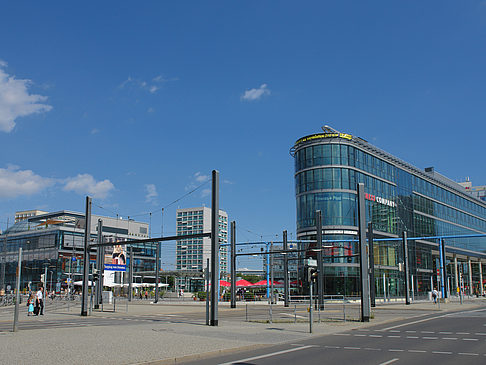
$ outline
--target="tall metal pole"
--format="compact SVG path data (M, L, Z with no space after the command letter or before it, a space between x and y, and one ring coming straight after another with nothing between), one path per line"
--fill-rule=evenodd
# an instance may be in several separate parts
M269 248L269 244L267 241L266 246L266 289L267 298L270 302L270 285L269 287L270 281L270 261Z
M102 270L101 268L104 264L104 258L102 254L103 250L103 246L98 246L96 252L97 254L96 267L98 271L98 277L96 283L96 289L94 305L94 309L99 309L99 305L101 304L102 286L103 279L102 278ZM102 233L103 221L100 219L98 219L98 233L97 242L102 244Z
M88 316L88 290L89 268L89 263L90 259L89 255L90 251L89 248L90 242L90 238L91 212L91 208L92 202L91 198L87 195L86 200L85 224L84 245L84 251L83 278L82 298L81 307L81 316Z
M19 248L18 263L16 275L16 295L15 308L14 315L13 332L15 332L18 330L17 326L18 322L20 303L20 290L21 272L22 250L21 246ZM45 295L45 290L44 293Z
M472 258L468 257L468 275L469 281L468 286L469 284L469 295L472 296L473 294L473 287L472 270L471 259Z
M480 258L478 262L479 274L479 280L480 296L482 297L484 293L483 282L482 265Z
M235 221L232 221L230 225L231 253L231 304L231 308L236 308L236 228L235 224L236 225Z
M376 300L375 302L376 294L375 280L374 263L374 243L373 226L372 222L368 222L368 238L369 256L370 264L369 262L370 270L369 276L370 278L370 299L371 307L376 307Z
M316 224L316 239L317 259L318 270L317 285L317 289L318 303L320 310L324 310L324 269L322 239L322 215L320 210L316 210L315 214Z
M309 287L310 291L309 300L309 332L312 333L313 317L313 302L312 304L313 298L313 281L311 280L309 280Z
M271 274L270 279L271 291L270 300L270 304L271 306L274 302L274 265L273 246L273 242L271 242L270 249L270 266Z
M2 259L2 264L0 272L0 292L2 289L5 293L6 286L5 285L5 281L6 261L7 241L7 233L6 235L5 233L3 242ZM7 218L7 230L8 228L9 222L9 218Z
M408 253L407 233L405 230L403 233L402 239L403 255L404 263L405 289L405 293L406 305L410 305L411 301L410 300L410 291L409 274Z
M159 297L159 281L160 261L160 247L161 243L157 241L156 248L156 256L155 275L155 296L154 303L158 303Z
M128 301L130 301L132 300L133 284L133 280L134 274L133 276L134 265L134 261L133 246L130 246L130 255L129 274L129 284Z
M358 203L358 218L360 257L361 292L361 322L368 322L371 315L369 280L369 274L368 255L366 241L366 223L365 204L364 183L357 183Z
M219 280L218 276L219 270L219 252L220 248L219 239L219 172L216 170L212 170L212 207L211 216L212 216L211 225L211 297L210 326L218 326L218 298Z
M445 241L442 239L439 240L439 244L441 251L440 255L441 257L441 276L442 292L443 298L448 298L447 281L448 283L447 266L446 254Z
M289 280L288 261L288 255L287 250L288 252L287 232L285 229L283 232L283 250L285 251L284 256L284 307L289 307Z
M210 302L210 294L209 296L210 290L210 271L209 273L210 267L210 261L208 257L205 271L206 291L206 325L210 324L209 316L210 308L209 304Z

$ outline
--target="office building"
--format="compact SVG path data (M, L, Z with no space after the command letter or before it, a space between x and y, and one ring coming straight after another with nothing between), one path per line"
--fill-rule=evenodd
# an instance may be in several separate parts
M85 217L83 213L68 211L60 211L36 215L20 220L0 235L0 290L14 287L19 247L23 249L21 284L22 289L35 289L40 282L41 275L47 266L47 289L59 292L66 287L70 279L79 281L82 277ZM90 237L92 244L97 242L98 219L102 220L103 224L102 233L104 242L114 242L123 240L148 238L149 227L147 223L130 220L92 215ZM150 244L137 244L134 248L134 271L153 271L155 266L155 247ZM90 252L90 260L95 263L96 251L93 247ZM112 254L113 247L107 247L104 254ZM118 275L118 280L123 280L123 275ZM125 260L128 252L124 252Z
M325 294L358 295L360 290L357 236L358 230L356 183L365 183L366 222L372 222L375 238L399 238L405 230L409 237L421 237L463 235L486 235L486 202L468 193L464 187L440 174L432 168L420 169L372 145L362 138L339 132L326 126L321 133L311 135L298 139L290 151L295 161L295 186L297 213L297 237L304 240L315 240L316 234L315 210L321 210L323 219L323 240L326 240L324 251ZM482 292L482 274L486 257L486 241L484 237L445 238L447 273L448 271L447 290L454 293L462 276L469 292ZM403 297L404 291L403 254L400 241L374 242L375 283L378 295L389 294ZM411 287L415 295L425 295L438 281L439 258L438 239L423 239L408 242ZM310 249L307 255L313 255Z
M190 278L190 271L197 271L201 272L206 267L207 259L210 259L211 249L211 238L210 237L199 238L179 240L176 243L176 269L179 270L187 271L189 276L179 278L179 283L178 287L190 291L194 291L198 288L202 288L203 284L201 278ZM177 209L177 224L176 222L177 235L181 235L211 232L211 208L204 207L193 208ZM219 232L220 244L228 244L228 214L220 209L219 214ZM220 250L220 271L222 277L228 272L227 253L227 246L222 246Z

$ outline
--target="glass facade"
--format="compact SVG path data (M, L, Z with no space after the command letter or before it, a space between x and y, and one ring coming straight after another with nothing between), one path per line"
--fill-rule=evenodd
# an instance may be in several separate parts
M295 186L297 217L297 235L300 240L315 240L315 210L322 211L323 240L355 240L358 227L356 183L364 183L366 196L366 222L372 222L376 238L400 237L405 230L409 237L425 237L451 235L486 234L486 203L467 194L464 188L430 169L422 170L414 167L358 138L338 133L307 136L299 140L291 150L295 163ZM326 293L357 294L359 286L355 242L336 244L325 252ZM389 291L398 295L403 291L403 275L400 269L403 255L399 241L376 241L374 249L377 278L385 274L385 279L376 283L378 293L386 285ZM437 240L425 240L409 241L409 257L411 273L414 277L414 290L419 293L430 290L432 278L436 268ZM486 238L447 239L446 246L475 252L476 260L486 253ZM342 230L343 234L334 234Z

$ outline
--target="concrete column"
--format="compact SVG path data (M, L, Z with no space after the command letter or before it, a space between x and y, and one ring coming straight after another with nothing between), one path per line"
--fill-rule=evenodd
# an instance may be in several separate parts
M468 256L468 263L469 281L469 295L472 296L473 294L473 288L472 271L472 265L471 260Z
M480 259L478 263L479 267L479 278L480 284L479 282L480 291L480 295L483 296L483 285L482 268L482 263Z
M458 272L458 266L457 257L454 253L454 280L455 278L454 284L455 282L454 293L456 295L458 295L458 289L460 286Z

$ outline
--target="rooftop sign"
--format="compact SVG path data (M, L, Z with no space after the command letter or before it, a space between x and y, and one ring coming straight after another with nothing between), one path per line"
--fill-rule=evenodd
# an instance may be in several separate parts
M318 139L329 138L341 138L345 139L350 140L352 139L352 135L343 133L319 133L321 134L316 134L304 137L296 141L295 145L305 142L307 142Z

